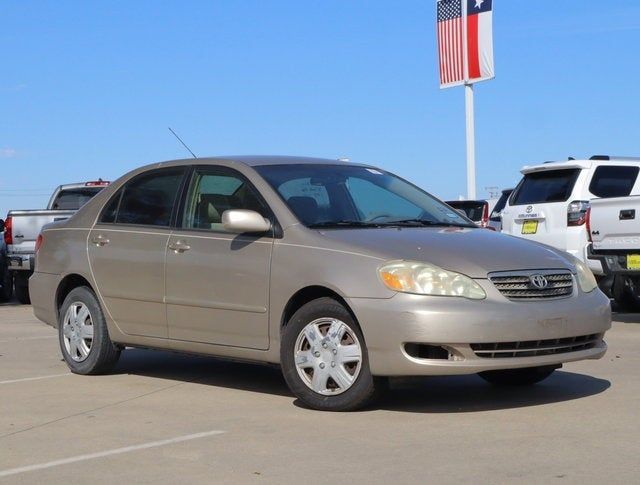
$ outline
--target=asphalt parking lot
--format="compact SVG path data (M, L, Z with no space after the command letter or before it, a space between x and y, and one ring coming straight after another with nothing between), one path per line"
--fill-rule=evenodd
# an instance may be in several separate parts
M0 483L130 483L282 483L286 482L335 483L502 482L633 483L640 475L640 315L616 315L613 329L608 333L609 353L601 360L570 364L543 383L528 389L495 389L473 376L402 380L392 382L392 389L373 409L349 414L321 413L298 406L276 368L144 350L126 350L114 375L91 377L71 375L61 359L54 330L33 318L31 306L0 306Z

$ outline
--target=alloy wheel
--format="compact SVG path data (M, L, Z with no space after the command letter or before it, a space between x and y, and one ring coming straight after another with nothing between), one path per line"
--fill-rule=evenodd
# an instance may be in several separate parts
M343 393L353 385L359 375L362 364L362 348L355 332L347 324L340 320L328 317L317 319L306 325L297 338L294 350L296 367L299 376L306 386L321 395L335 395Z
M62 331L65 350L74 362L83 362L89 355L93 341L94 331L92 316L87 306L81 302L74 302L69 307L63 320L63 326Z

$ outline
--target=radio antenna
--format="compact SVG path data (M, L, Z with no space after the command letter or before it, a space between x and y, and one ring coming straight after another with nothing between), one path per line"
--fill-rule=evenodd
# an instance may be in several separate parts
M193 157L193 158L197 158L197 157L194 153L184 142L174 131L171 127L168 127L169 130L176 138L190 153Z

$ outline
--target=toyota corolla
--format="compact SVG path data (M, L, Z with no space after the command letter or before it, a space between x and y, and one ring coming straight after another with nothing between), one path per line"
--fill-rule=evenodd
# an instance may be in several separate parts
M352 410L364 406L382 389L388 376L476 374L495 385L529 385L540 382L565 362L599 358L607 351L603 336L610 327L610 304L587 267L571 255L542 245L479 228L461 214L414 185L378 167L329 160L292 157L235 157L194 159L165 162L135 170L110 185L71 218L46 227L39 238L35 272L29 283L36 317L58 329L61 353L74 374L108 373L126 347L168 349L279 365L292 392L309 407L325 410Z

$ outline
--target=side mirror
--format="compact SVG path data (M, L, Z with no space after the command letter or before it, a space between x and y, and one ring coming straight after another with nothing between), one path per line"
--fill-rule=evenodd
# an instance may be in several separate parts
M271 228L271 224L269 220L264 218L256 211L240 209L234 209L230 210L226 210L222 215L222 222L224 229L230 232L239 234L244 233L263 233L269 231Z
M0 219L0 233L3 232L4 232L5 226L5 221L2 219Z

